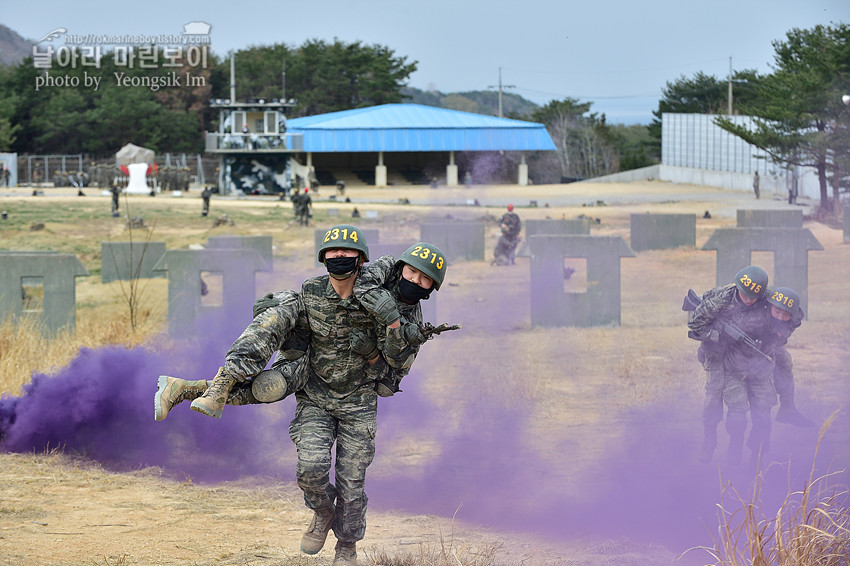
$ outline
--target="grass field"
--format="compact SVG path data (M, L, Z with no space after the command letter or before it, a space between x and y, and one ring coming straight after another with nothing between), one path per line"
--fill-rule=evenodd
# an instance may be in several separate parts
M360 553L361 564L564 565L746 564L694 551L675 561L690 546L711 546L719 528L715 510L726 482L734 481L747 507L754 474L727 468L720 457L706 466L695 461L701 433L702 371L695 358L696 344L687 339L680 302L689 287L701 292L714 285L715 255L699 249L717 227L734 226L736 208L783 207L783 202L695 187L651 184L473 189L482 206L465 206L466 192L440 192L441 201L423 189L410 189L411 205L393 204L409 193L373 189L353 192L351 205L316 199L313 222L318 226L350 221L350 208L376 211L379 218L359 219L358 226L381 229L381 242L413 242L423 221L446 217L489 220L488 247L496 244L496 220L509 198L522 218L574 218L582 213L600 220L591 233L629 238L629 215L644 212L694 213L698 216L696 248L650 251L621 261L621 326L597 328L531 328L529 260L520 257L515 266L497 269L485 261L453 264L436 298L441 322L461 322L464 329L426 343L400 395L381 402L377 458L369 470L370 522ZM53 446L0 455L0 564L330 564L333 543L310 560L298 555L298 539L310 518L293 483L294 452L285 431L293 407L285 403L259 408L228 408L218 423L179 407L162 424L153 421L149 405L157 381L154 373L121 395L121 403L142 398L143 410L125 404L88 443L69 435L64 455ZM34 372L49 372L57 382L70 380L81 348L93 349L95 360L107 345L126 346L139 363L148 363L145 352L165 352L176 347L163 333L167 318L167 280L146 280L138 328L131 330L121 283L100 284L100 241L126 241L126 218L111 218L108 197L11 195L0 199L10 219L0 224L0 248L48 250L77 254L92 276L77 279L77 329L46 340L31 326L5 322L0 335L0 391L18 397ZM850 397L850 303L846 296L850 251L839 229L806 220L805 224L826 249L809 254L809 318L791 339L800 409L820 423L839 410L822 442L818 468L837 472L830 485L846 484L850 437L846 405ZM272 235L275 248L275 273L258 275L257 292L298 286L302 277L319 273L313 264L313 229L293 225L291 204L274 200L214 199L210 218L200 217L200 199L159 196L122 199L121 214L144 217L153 241L164 241L169 249L204 243L211 234ZM805 488L818 433L776 424L773 450L763 464L762 509L769 518L789 493ZM135 438L155 439L153 465L97 458L100 443L121 441L134 454ZM181 467L190 463L220 469L219 481L195 480ZM253 438L260 447L239 447L224 438ZM192 370L196 351L189 349L177 357ZM236 225L212 228L213 220L225 213ZM224 352L200 350L200 357L215 359ZM772 257L754 257L772 272ZM94 434L79 420L80 437ZM566 202L608 203L591 207Z

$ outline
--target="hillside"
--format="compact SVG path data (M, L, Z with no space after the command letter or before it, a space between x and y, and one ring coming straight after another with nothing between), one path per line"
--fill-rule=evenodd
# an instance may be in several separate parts
M17 33L4 25L0 24L0 65L16 65L22 61L26 57L31 55L33 40L25 39Z
M411 87L405 87L402 91L403 95L410 97L409 102L419 104L488 115L498 115L498 92L489 90L485 91L471 91L455 93L443 93L439 91L425 91ZM540 107L536 104L516 94L503 92L502 97L503 116L508 117L515 117L521 119L528 119L532 113Z

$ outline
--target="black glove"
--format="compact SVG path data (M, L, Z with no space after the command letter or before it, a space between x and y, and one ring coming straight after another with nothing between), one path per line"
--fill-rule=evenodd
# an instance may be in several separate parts
M384 325L389 326L400 319L400 315L395 301L390 292L382 288L378 288L369 291L360 297L360 302L368 312Z
M409 323L403 323L403 335L406 342L411 346L415 347L420 346L428 340L421 332L417 324Z
M362 356L368 360L371 360L380 355L380 351L377 347L377 343L375 339L371 337L364 332L355 328L352 330L350 338L350 347L353 352Z
M274 298L274 293L269 293L264 296L256 300L253 306L253 318L257 317L268 309L275 306L279 304L278 300Z

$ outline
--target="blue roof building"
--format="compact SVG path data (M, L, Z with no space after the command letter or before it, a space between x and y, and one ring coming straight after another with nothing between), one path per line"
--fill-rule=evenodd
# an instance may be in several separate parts
M288 120L287 131L293 134L303 134L303 151L308 152L406 152L459 151L532 151L557 149L543 124L483 115L415 104L387 104Z
M510 151L526 152L557 149L543 124L483 115L415 104L388 104L292 119L287 122L287 132L302 138L307 168L313 167L313 154L376 154L374 180L376 186L388 185L386 154L397 153L446 154L446 185L453 186L458 184L458 168L455 162L455 152ZM524 152L517 173L517 182L522 185L528 184L528 172ZM411 161L410 156L393 159L403 170ZM325 163L339 160L325 158Z

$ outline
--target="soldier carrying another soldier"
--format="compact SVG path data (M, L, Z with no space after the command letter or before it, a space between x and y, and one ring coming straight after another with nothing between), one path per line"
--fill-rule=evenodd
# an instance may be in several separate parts
M732 464L740 463L748 410L752 424L748 444L753 453L751 464L770 447L771 409L776 403L777 391L782 397L782 406L776 420L809 427L811 422L796 410L793 396L794 390L790 356L784 346L792 332L800 325L803 317L796 292L787 288L768 289L768 275L758 266L749 266L736 273L734 283L707 291L700 300L691 290L682 309L692 311L689 317L689 337L701 341L698 357L706 372L705 401L703 411L704 437L699 460L710 461L717 442L716 427L723 418L723 404L727 406L726 427L730 437L726 459Z
M155 418L160 421L175 404L193 397L192 409L218 418L225 403L238 405L275 401L295 392L297 400L296 414L290 426L290 435L298 450L297 482L314 517L300 544L305 554L318 554L332 528L337 538L334 566L356 565L356 543L365 536L365 473L374 456L378 396L389 396L398 391L398 382L409 370L421 345L429 337L422 330L420 301L439 289L445 275L446 260L439 248L423 242L410 247L397 261L385 255L367 269L368 247L361 230L347 224L328 229L317 255L329 274L305 280L300 292L286 291L262 298L255 306L255 319L228 351L225 364L210 384L205 381L191 382L162 375L155 398ZM330 483L331 452L336 443L335 484ZM282 354L269 370L263 370L276 349Z

